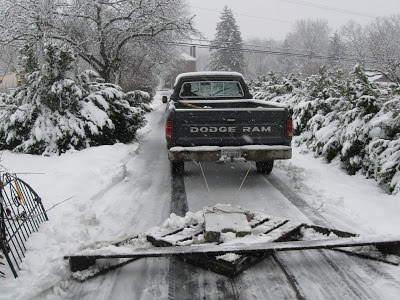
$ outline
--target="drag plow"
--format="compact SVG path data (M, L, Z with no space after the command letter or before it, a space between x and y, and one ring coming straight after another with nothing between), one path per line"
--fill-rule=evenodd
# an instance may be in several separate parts
M229 277L233 277L275 252L294 251L304 251L314 249L329 249L380 261L396 265L400 265L400 236L384 236L380 235L360 236L356 234L328 228L291 221L287 219L274 217L261 213L254 213L241 208L228 205L217 205L196 213L188 213L185 217L171 216L162 227L155 227L145 234L136 236L118 243L96 245L72 255L65 256L69 261L70 267L74 278L83 281L141 258L158 257L177 257L188 263L204 268Z

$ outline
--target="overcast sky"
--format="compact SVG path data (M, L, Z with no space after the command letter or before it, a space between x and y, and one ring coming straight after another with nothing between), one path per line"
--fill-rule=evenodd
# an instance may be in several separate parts
M252 38L256 37L261 38L273 38L279 40L283 40L286 34L292 30L295 21L301 19L318 18L327 20L330 27L334 30L352 20L364 25L372 21L375 17L392 15L393 14L400 14L400 0L286 0L186 0L191 13L196 15L194 20L197 28L209 39L214 37L216 24L219 20L220 13L225 5L232 9L244 39Z

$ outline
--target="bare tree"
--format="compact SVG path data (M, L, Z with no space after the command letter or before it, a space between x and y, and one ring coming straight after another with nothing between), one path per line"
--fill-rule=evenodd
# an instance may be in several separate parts
M266 53L244 53L247 68L246 74L249 79L254 79L258 77L269 73L270 72L277 72L282 70L281 65L278 60L277 56L269 55L264 54ZM262 50L271 49L276 49L280 47L280 44L274 40L268 40L252 39L245 42L249 44L249 47Z
M54 0L3 0L6 4L2 9L2 16L4 21L0 26L3 42L14 43L28 42L58 41L63 44L67 44L75 50L78 55L107 81L115 81L121 69L126 63L126 49L139 49L142 45L155 44L162 48L156 50L168 53L172 42L193 32L191 20L185 12L185 7L182 0L75 0L68 1Z
M372 57L375 61L375 65L378 70L384 74L391 80L400 84L400 15L393 16L384 18L378 18L366 28L367 34L368 48Z
M315 59L315 55L325 55L327 51L329 43L329 34L330 30L326 21L322 20L301 20L296 22L294 31L288 34L284 42L285 47L288 47L290 51L305 53L310 57L304 58L299 58L293 59L298 70L294 70L291 72L297 71L301 72L305 76L317 73L322 63L322 61Z
M368 59L369 52L368 48L367 37L365 29L360 25L352 21L347 24L341 28L341 35L346 45L346 52L353 58L362 66L365 66L365 64Z

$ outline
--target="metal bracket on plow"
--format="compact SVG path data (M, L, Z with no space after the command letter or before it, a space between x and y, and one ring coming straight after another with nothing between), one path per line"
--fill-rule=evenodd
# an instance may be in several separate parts
M395 264L400 264L400 236L393 237L387 236L361 236L351 233L323 227L295 222L285 219L273 217L258 213L252 213L249 222L251 229L250 235L239 237L228 242L222 242L216 243L204 242L204 223L193 223L168 231L147 234L146 238L153 246L145 249L122 247L116 252L105 254L105 249L98 249L86 250L74 255L64 256L70 261L71 271L77 270L77 264L82 264L78 269L84 270L87 262L92 263L97 260L112 259L136 259L150 257L161 257L176 256L189 263L227 276L233 277L273 253L279 251L289 251L315 249L326 249L350 252L351 254Z

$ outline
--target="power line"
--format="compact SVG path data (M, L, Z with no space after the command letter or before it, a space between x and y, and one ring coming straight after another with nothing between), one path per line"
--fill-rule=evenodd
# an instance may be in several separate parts
M195 41L207 42L203 44L183 41L179 43L185 44L182 46L195 46L199 48L220 49L239 51L258 54L264 54L262 53L271 54L282 55L302 57L324 59L334 59L346 61L359 61L359 59L352 57L344 56L337 58L321 54L316 54L308 52L304 52L304 49L297 49L285 47L286 48L278 48L268 47L268 49L260 49L263 46L246 44L242 44L245 48L237 48L230 46L219 47L211 46L212 41L205 39L191 39ZM365 57L365 62L370 63L374 63L379 61L371 57ZM250 48L252 47L257 47L258 49Z
M298 49L286 47L282 48L274 48L271 46L258 45L243 43L242 45L247 47L264 48L265 50L265 47L269 49L281 50L288 51L296 51L301 52L305 50L301 49ZM213 41L206 39L201 39L191 38L192 42L193 41L207 42L207 45L211 43Z
M271 49L272 50L263 49L241 48L225 46L212 46L209 44L205 44L185 42L169 42L174 45L190 47L195 46L199 48L219 49L224 50L240 51L244 53L248 53L261 54L282 56L289 57L307 58L312 59L333 60L353 62L358 62L359 59L352 57L348 57L344 56L340 57L335 57L319 54L309 53L293 52ZM370 63L377 63L377 60L367 60L363 62Z
M291 0L280 0L291 4L303 6L316 8L340 13L364 17L369 18L376 18L375 16L354 11L326 5L317 4L312 2L301 0L295 0L297 1Z

